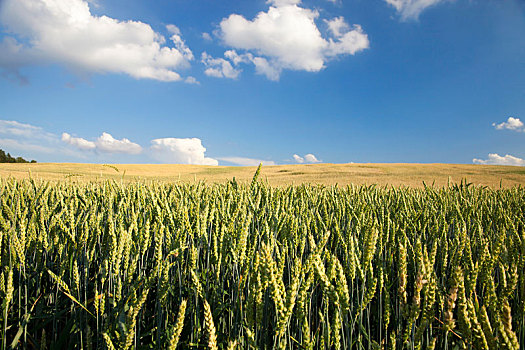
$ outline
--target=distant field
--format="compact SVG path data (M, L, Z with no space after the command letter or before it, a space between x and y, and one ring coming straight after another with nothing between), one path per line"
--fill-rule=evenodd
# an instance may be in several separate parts
M262 166L261 178L276 186L302 183L306 182L327 185L370 184L421 187L424 181L427 185L445 186L448 182L457 183L464 179L474 184L494 187L505 186L525 185L525 168L508 166L466 165L444 164L317 164L313 165L292 165ZM0 177L4 179L10 177L19 179L28 178L30 173L33 178L46 180L95 181L110 179L129 181L143 180L172 181L189 181L226 182L234 177L241 182L250 181L257 167L202 166L192 165L174 165L118 164L109 166L98 164L44 163L36 164L0 164Z

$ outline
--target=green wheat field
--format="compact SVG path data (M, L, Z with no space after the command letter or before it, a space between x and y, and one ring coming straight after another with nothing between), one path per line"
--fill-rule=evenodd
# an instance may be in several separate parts
M41 179L0 177L0 252L1 348L56 349L454 349L518 349L525 344L525 189L520 186L501 187L479 186L465 182L440 186L386 187L371 185L340 186L312 184L272 186L260 176L259 168L251 181L230 180L217 183L198 181L121 181L117 179L77 182L68 180L46 182Z

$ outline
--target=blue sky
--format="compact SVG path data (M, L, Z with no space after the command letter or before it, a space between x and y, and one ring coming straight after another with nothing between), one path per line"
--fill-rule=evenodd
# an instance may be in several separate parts
M0 149L42 162L180 163L218 165L242 165L327 162L331 163L368 162L468 163L525 165L525 5L524 0L282 0L230 1L144 0L0 0Z

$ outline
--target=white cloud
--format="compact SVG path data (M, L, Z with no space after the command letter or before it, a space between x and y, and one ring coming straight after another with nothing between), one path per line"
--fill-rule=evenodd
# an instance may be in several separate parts
M24 152L41 153L51 154L56 152L55 148L33 143L30 143L14 139L8 138L0 138L0 146L1 144L4 151L7 149Z
M140 154L142 150L141 146L137 144L132 142L126 138L119 140L115 139L110 133L103 132L101 136L95 141L96 149L102 151L102 152L115 153Z
M207 41L212 41L212 38L210 34L206 32L203 32L202 34L202 38Z
M28 124L22 123L16 121L0 120L0 134L14 137L19 138L23 138L29 140L51 140L57 137L50 133L44 131L42 128Z
M96 144L93 142L86 140L82 138L74 137L67 133L63 133L61 139L64 142L68 144L76 147L82 150L92 150L96 148Z
M264 55L273 58L280 65L287 68L300 69L310 71L319 71L324 65L322 49L326 44L314 21L319 15L317 11L301 8L294 4L273 4L280 7L270 7L268 12L260 12L254 20L250 21L234 13L220 23L220 35L226 44L239 49L253 50L260 55Z
M218 161L216 159L205 157L206 148L202 144L201 140L197 138L161 138L150 141L152 145L150 148L152 156L157 160L165 163L182 164L213 165L218 165Z
M296 162L301 164L304 163L305 159L304 161L304 158L296 154L294 154L293 157Z
M133 155L140 154L142 151L142 147L126 138L120 140L116 139L109 133L104 132L94 141L89 141L83 138L73 137L67 133L63 133L61 139L63 142L84 151L92 150L104 153L121 153Z
M277 65L272 64L266 59L262 57L254 57L253 62L255 66L256 72L259 74L264 75L270 80L274 81L278 81L280 77L281 71L282 73L282 68Z
M240 64L241 63L247 63L253 60L253 56L249 53L243 54L242 55L238 54L235 50L229 50L224 53L225 57L233 62L236 66Z
M316 158L313 154L307 154L304 156L305 162L310 163L317 163L322 162Z
M496 165L504 165L521 166L525 166L525 160L520 158L509 155L501 156L497 154L489 154L488 159L484 160L480 159L473 159L473 163L477 164Z
M492 125L498 130L506 129L510 130L519 131L525 131L524 124L519 118L517 118L509 117L506 122L503 122L499 124L493 123Z
M184 79L184 81L189 84L199 85L200 84L198 80L196 79L195 78L195 77L190 76Z
M94 140L77 137L65 132L60 136L46 131L39 127L15 121L0 120L0 148L16 156L21 156L27 159L31 159L51 161L81 161L102 162L143 161L148 158L152 158L162 162L171 163L211 165L219 165L217 160L205 156L206 149L199 138L163 138L152 140L151 146L146 153L142 147L126 138L116 139L110 134L106 132Z
M235 69L229 61L225 59L221 58L214 58L210 56L205 52L203 52L201 58L201 62L207 67L205 70L205 74L212 77L236 79L240 75L241 70Z
M276 165L274 161L270 161L258 159L249 158L241 157L219 157L218 159L222 161L242 166L257 166L260 164L267 166L272 165Z
M250 53L239 54L234 50L229 50L224 53L225 60L224 58L214 58L204 53L202 61L206 67L205 74L219 78L226 78L237 79L242 70L238 67L240 63L254 63L257 74L265 75L269 80L278 81L282 70L280 67L273 66L264 57L255 57Z
M296 162L300 164L307 163L317 163L321 162L315 155L311 154L307 154L303 156L302 157L294 153L293 158L295 161Z
M399 13L403 20L412 19L418 19L420 13L429 7L451 0L384 0L389 4L393 6Z
M188 76L185 80L186 83L191 84L199 85L200 83L196 78L192 76Z
M52 133L46 131L40 127L25 123L21 123L16 121L0 120L0 148L17 156L22 156L27 159L36 159L36 160L58 154L62 156L73 156L82 159L82 155L67 148L62 145L58 136Z
M324 20L333 36L337 38L341 37L351 29L344 19L344 17L340 16L341 17L337 17L330 20Z
M300 7L301 0L271 0L268 12L261 12L251 21L238 14L233 14L221 21L217 34L225 44L239 50L245 50L244 55L249 54L243 62L250 62L255 65L257 73L266 75L270 80L278 80L282 70L287 69L317 72L324 68L326 63L330 58L346 54L352 55L369 47L368 37L358 25L351 26L346 23L343 16L327 21L331 37L324 39L315 22L319 15L318 11Z
M169 24L166 29L171 35L172 47L164 45L166 41L164 37L155 31L146 23L131 20L121 21L105 16L96 16L91 14L88 2L83 0L3 0L0 21L12 36L6 36L0 44L0 67L7 71L16 71L20 66L47 63L60 63L75 71L91 73L124 73L136 78L146 78L164 81L182 80L177 70L188 66L193 57L191 50L186 46L177 27ZM19 43L14 37L22 39Z
M176 25L172 24L168 24L167 26L166 24L166 30L167 28L168 32L174 35L179 35L181 34L180 30Z
M347 29L343 32L340 31L348 26L340 26L338 23L337 27L331 29L336 39L338 40L334 41L331 37L329 40L329 44L327 50L326 55L330 57L345 54L354 54L358 51L362 50L363 47L368 47L368 37L364 34L360 25L354 25L352 30ZM338 17L341 19L343 17ZM336 30L335 32L332 30Z

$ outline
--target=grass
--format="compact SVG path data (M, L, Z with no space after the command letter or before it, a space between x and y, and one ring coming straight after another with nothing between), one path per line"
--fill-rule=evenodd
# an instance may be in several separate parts
M525 169L520 167L479 165L439 164L317 164L313 165L283 165L262 167L261 178L274 186L284 186L292 184L311 183L326 185L366 185L423 187L423 182L440 187L445 186L449 183L458 183L465 179L473 184L495 188L500 186L509 187L525 184ZM184 181L182 182L201 181L223 183L235 177L237 181L250 182L256 167L245 167L149 164L117 164L113 165L60 163L38 163L36 164L0 164L0 178L13 177L19 179L29 178L30 173L33 178L52 181L63 180L85 182L111 179L127 181L142 180L155 180L163 182Z

